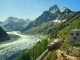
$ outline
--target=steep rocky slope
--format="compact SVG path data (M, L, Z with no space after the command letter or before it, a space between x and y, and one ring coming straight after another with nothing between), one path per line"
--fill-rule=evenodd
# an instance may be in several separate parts
M63 21L67 21L74 17L76 14L76 12L74 12L69 9L65 7L61 9L60 10L56 4L54 5L51 7L50 7L48 11L44 11L37 19L36 17L36 20L30 23L25 27L27 28L22 29L21 32L26 33L24 32L29 33L41 33L47 29L51 30L51 28L49 28L54 26L54 24L56 24L55 25L59 24L60 23L55 23L57 24L54 23L57 22L61 22L62 24ZM49 25L52 24L53 24L52 26L47 26L48 23ZM47 33L49 33L48 31ZM51 22L52 23L50 23L50 22ZM43 27L43 28L42 29L42 27ZM47 28L46 29L46 27L47 27ZM44 34L44 33L43 32L43 34Z
M10 36L4 31L2 27L0 27L0 42L2 42L10 39Z

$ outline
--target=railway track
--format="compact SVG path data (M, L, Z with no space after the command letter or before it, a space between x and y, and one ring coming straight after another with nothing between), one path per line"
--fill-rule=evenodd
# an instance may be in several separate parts
M44 59L47 55L51 53L51 51L49 51L48 49L44 51L36 60L44 60ZM56 50L60 48L61 44L61 42L55 46L54 49L51 50Z
M48 49L42 53L36 60L42 60L52 51L48 51Z

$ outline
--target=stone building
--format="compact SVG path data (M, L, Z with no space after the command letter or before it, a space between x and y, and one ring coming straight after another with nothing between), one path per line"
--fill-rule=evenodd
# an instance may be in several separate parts
M76 29L68 31L67 38L69 42L77 43L80 44L80 30Z

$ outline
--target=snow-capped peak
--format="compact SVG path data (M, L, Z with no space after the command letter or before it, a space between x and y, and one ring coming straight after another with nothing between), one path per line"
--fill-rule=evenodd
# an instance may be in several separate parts
M19 18L21 19L14 17L10 17L8 18L1 24L0 25L1 26L5 28L5 30L18 30L18 31L27 26L31 21L30 19L23 19Z
M61 9L60 8L60 12L64 12L67 8L65 7Z

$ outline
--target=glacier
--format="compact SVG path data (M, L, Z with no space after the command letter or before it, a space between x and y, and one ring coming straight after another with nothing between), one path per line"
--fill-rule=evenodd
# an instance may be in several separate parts
M23 52L31 48L35 45L36 45L39 40L40 42L40 39L34 36L24 35L19 34L19 33L15 31L13 32L7 32L8 34L12 34L19 35L21 37L19 39L12 42L4 43L5 44L0 44L0 60L11 60L18 55Z

